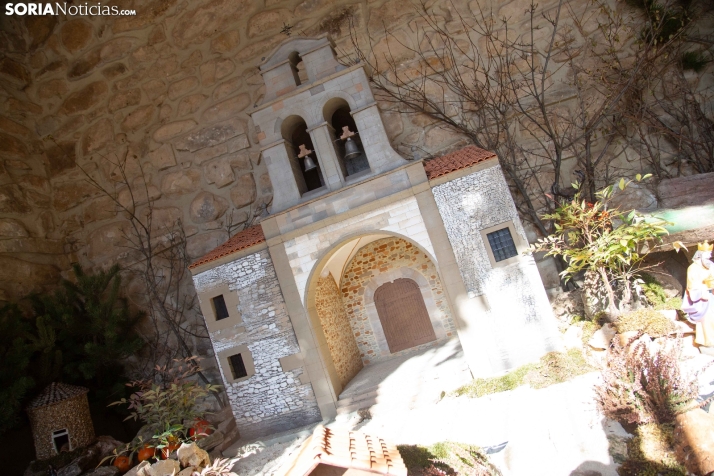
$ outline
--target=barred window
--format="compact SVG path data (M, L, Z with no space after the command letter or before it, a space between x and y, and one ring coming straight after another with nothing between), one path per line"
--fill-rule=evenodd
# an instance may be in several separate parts
M244 362L241 353L230 356L228 359L230 364L233 379L237 379L247 377L248 373Z
M225 300L223 295L219 295L211 299L212 300L215 312L216 320L217 321L224 319L229 317L229 314Z
M494 257L495 262L503 261L518 255L514 241L508 227L486 234Z

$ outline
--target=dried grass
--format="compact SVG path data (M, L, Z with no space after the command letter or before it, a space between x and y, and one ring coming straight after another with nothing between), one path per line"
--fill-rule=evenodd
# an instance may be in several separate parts
M440 442L428 447L417 445L399 445L398 449L408 470L408 476L432 476L455 475L482 476L501 476L500 471L490 463L487 456L477 446L451 442Z
M652 337L663 337L668 335L675 330L675 326L673 322L661 313L652 309L646 308L633 311L622 315L615 321L615 326L619 334L631 331L640 331Z
M619 476L655 476L659 475L674 476L687 476L687 470L677 461L674 449L673 425L669 424L659 425L652 422L638 427L633 438L627 442L628 456L618 470Z

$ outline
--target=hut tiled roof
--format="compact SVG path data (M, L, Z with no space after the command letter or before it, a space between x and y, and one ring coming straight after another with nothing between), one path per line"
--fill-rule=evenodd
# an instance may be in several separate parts
M213 261L236 252L266 241L261 225L257 224L237 233L227 241L210 252L189 266L189 270L199 266Z
M36 397L28 405L27 409L32 409L39 408L55 404L65 400L86 394L89 390L85 387L75 386L62 383L54 382L49 385Z
M303 444L295 457L276 472L276 476L307 476L320 464L343 468L348 468L372 473L399 476L406 476L407 470L396 446L380 438L353 431L326 428L322 425L318 425L311 436Z
M425 171L429 180L445 175L458 170L466 168L489 159L496 157L496 154L471 145L443 156L424 161L423 163Z

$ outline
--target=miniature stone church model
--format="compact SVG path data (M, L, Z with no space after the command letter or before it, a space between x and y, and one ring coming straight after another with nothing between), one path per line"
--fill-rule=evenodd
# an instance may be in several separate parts
M240 232L190 266L202 310L238 427L243 437L262 436L334 417L341 390L363 367L455 339L459 341L473 376L492 376L535 359L560 346L552 314L534 259L522 253L527 247L526 236L495 154L471 146L428 161L408 161L392 149L362 65L347 67L338 63L328 38L287 40L260 66L267 92L251 115L275 193L269 217ZM298 64L307 71L307 80L300 81Z

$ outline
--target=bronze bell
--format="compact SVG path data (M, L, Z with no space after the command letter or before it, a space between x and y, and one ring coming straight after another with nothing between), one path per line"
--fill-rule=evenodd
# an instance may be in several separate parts
M357 144L351 137L348 137L345 142L345 159L351 159L359 156L361 153Z
M304 169L306 172L316 168L317 167L315 163L312 158L309 155L305 157L304 162Z

